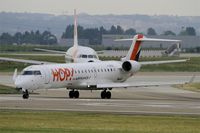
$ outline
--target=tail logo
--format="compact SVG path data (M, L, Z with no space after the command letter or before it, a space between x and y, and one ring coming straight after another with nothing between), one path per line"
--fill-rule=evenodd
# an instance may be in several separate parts
M134 60L138 61L140 53L141 48L140 50L141 42L141 41L136 40L135 43L133 50L131 54L130 60ZM144 35L140 34L138 36L137 34L137 39L140 39L144 37L142 36Z

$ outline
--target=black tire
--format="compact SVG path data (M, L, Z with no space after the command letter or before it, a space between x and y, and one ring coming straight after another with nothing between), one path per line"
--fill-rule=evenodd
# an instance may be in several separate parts
M104 99L106 98L106 91L102 91L101 94L101 98Z
M25 94L23 94L23 99L28 99L28 96Z
M111 93L112 92L108 91L106 93L106 98L109 99L111 98Z
M28 99L29 97L29 93L27 89L24 93L23 91L23 97L22 95L23 99Z
M74 96L74 91L69 91L69 98L73 98Z
M75 91L74 94L74 98L79 98L79 91Z

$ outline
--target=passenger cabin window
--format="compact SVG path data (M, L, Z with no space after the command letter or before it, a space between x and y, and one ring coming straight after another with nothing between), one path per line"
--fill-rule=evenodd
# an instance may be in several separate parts
M23 71L22 75L41 75L41 72L39 71Z

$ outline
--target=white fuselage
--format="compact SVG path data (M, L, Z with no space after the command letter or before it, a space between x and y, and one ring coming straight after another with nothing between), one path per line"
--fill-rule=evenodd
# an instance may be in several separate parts
M118 61L102 61L104 62L82 63L71 63L67 64L37 65L30 66L24 69L22 74L16 77L15 84L17 88L27 89L28 90L32 90L46 88L58 88L79 89L98 89L95 87L99 84L111 83L122 82L124 81L131 76L140 69L140 66L138 62L135 62L136 66L136 68L134 71L128 72L123 71L122 66L122 62Z
M73 63L71 62L77 63L92 62L96 62L100 61L98 56L95 50L89 47L81 46L74 46L70 48L69 48L66 53L65 55L65 59L66 63Z

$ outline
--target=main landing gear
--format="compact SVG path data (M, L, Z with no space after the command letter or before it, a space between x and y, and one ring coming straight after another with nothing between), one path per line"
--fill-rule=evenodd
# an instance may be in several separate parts
M29 94L28 90L24 90L26 91L23 91L23 97L22 95L23 99L28 99L29 98Z
M110 99L111 97L111 92L109 91L106 90L108 89L104 89L101 93L101 98L104 99ZM79 91L75 91L74 89L70 91L69 92L69 98L72 98L70 99L75 98L77 98L75 99L79 98L79 94L80 96ZM109 90L111 90L110 88Z
M69 98L79 98L79 91L77 91L71 90L73 91L69 91Z
M111 98L111 92L109 91L103 90L101 93L101 98L104 99L106 98L109 99Z

